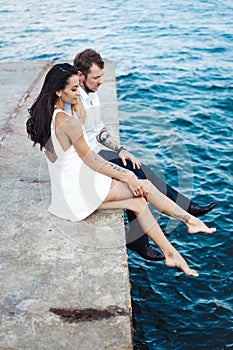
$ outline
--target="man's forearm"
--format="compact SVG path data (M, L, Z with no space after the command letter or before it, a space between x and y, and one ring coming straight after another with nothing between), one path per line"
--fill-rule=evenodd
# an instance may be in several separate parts
M116 152L119 152L120 149L122 149L120 144L118 140L112 136L106 128L103 128L100 132L98 136L97 137L97 141L106 147Z

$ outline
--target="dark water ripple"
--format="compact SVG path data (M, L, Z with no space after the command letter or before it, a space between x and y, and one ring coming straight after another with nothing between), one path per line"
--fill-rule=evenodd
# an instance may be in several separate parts
M177 271L167 268L161 263L147 262L129 251L130 276L132 284L135 338L135 350L185 350L196 349L216 350L233 349L232 323L233 293L232 259L233 253L232 236L233 202L232 185L233 181L232 146L233 125L232 121L233 103L232 91L233 85L233 59L232 55L233 25L233 1L201 0L186 1L181 0L155 1L147 0L142 3L133 0L99 1L90 0L77 6L69 0L59 4L54 0L43 1L25 0L19 2L10 0L0 3L0 27L2 35L0 41L1 61L30 61L71 60L77 52L86 47L92 47L101 52L104 58L113 59L116 65L118 94L122 141L139 157L171 185L203 204L216 200L220 205L204 218L207 223L217 227L217 232L210 236L199 235L189 236L183 226L156 213L160 224L170 240L189 262L200 274L200 278L189 278ZM2 116L0 126L4 126L6 116Z

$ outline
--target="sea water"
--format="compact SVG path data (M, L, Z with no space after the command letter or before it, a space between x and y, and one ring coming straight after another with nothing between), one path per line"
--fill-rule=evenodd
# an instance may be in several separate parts
M197 349L220 350L233 348L232 317L233 300L232 267L232 179L233 169L232 164L233 102L232 93L233 71L233 24L233 4L231 0L166 0L140 0L91 0L75 2L67 1L9 0L0 2L1 29L0 48L1 61L71 61L77 52L87 47L95 48L104 58L114 60L116 69L122 143L172 186L202 205L218 200L219 206L203 218L207 224L217 227L217 232L210 236L200 235L188 235L184 226L157 213L158 221L171 242L200 274L198 278L191 278L176 270L167 268L163 263L145 261L135 253L129 251L130 278L132 285L133 318L134 326L134 348L138 350L173 350ZM1 128L6 121L1 119Z

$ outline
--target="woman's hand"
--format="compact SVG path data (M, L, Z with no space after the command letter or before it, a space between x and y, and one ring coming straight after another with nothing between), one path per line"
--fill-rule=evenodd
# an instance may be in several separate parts
M127 175L128 179L127 183L130 190L135 197L139 197L144 196L142 197L147 197L148 193L148 189L146 186L144 181L138 179L134 174L135 173L129 172L132 174Z

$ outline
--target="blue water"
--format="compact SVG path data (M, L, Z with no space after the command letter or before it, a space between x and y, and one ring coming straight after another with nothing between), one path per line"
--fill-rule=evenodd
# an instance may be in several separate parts
M134 321L134 341L136 350L170 350L203 349L214 350L233 349L232 314L233 302L232 265L232 181L233 169L232 165L233 101L232 93L233 81L233 5L232 0L195 0L189 1L181 0L165 1L105 0L78 2L49 0L45 1L25 0L0 2L1 29L0 50L1 61L30 61L71 60L77 52L89 46L100 52L104 58L114 60L116 68L122 142L170 184L202 204L217 200L220 206L204 218L207 223L217 227L217 232L210 236L199 235L189 236L184 227L171 220L157 214L159 222L170 240L188 261L200 274L200 278L189 278L173 269L168 269L161 263L147 262L134 253L129 252L129 259Z

